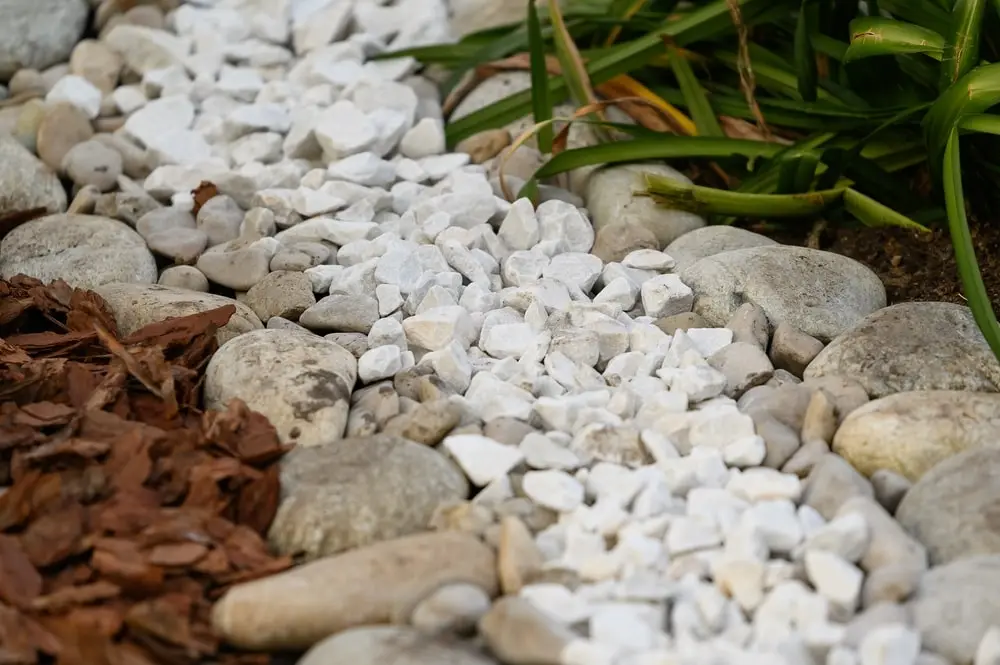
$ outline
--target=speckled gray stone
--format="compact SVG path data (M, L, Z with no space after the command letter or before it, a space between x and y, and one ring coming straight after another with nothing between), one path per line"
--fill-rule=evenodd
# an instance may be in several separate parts
M18 70L24 68L43 69L68 60L72 50L84 32L89 10L86 0L3 0L0 4L0 81L6 81Z
M238 335L263 327L261 321L249 307L230 298L218 295L163 285L120 283L108 283L93 289L107 302L115 317L120 334L127 335L147 325L174 317L186 316L228 305L235 305L236 311L227 324L217 331L216 337L221 345Z
M442 503L466 499L469 485L458 467L434 449L396 436L377 435L342 440L330 445L294 449L282 462L282 501L269 533L269 542L281 553L305 553L308 557L326 556L373 543L427 530L435 510Z
M98 216L66 214L55 214L30 221L15 228L0 243L0 277L7 278L22 273L46 282L62 278L73 286L92 289L97 286L114 282L155 283L158 276L154 259L141 236L122 222Z
M910 302L897 304L869 315L831 342L807 367L804 374L806 379L836 374L849 376L861 383L873 398L899 392L925 390L957 390L977 392L1000 392L1000 366L979 330L969 309L961 305L941 302Z
M778 245L754 247L723 252L697 261L681 273L681 280L695 292L694 310L715 326L723 326L744 302L753 302L763 309L772 327L786 322L803 332L823 341L832 339L855 326L866 316L886 305L885 289L876 274L857 261L837 254L806 248Z
M51 213L65 212L67 205L67 196L56 174L21 144L18 140L0 131L0 215L11 212L28 210L40 207Z
M343 435L347 420L351 395L357 376L357 362L351 354L335 343L314 335L293 330L265 329L250 332L230 340L215 353L206 369L204 393L206 408L223 409L232 398L240 398L252 409L264 414L276 428L282 441L306 447L338 441Z

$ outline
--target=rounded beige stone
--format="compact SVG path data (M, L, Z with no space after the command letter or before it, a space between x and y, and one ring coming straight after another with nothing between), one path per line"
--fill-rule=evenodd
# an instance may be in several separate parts
M891 470L913 481L917 481L936 464L962 451L982 446L1000 446L1000 394L953 391L915 391L896 394L873 401L856 409L843 421L834 438L832 450L842 456L864 475L869 476L879 469Z

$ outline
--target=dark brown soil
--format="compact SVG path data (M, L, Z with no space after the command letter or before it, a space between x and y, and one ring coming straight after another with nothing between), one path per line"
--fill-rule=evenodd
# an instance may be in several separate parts
M885 285L889 304L911 301L929 300L965 303L948 229L937 229L929 233L918 233L900 229L875 229L857 226L841 226L827 229L820 235L818 248L842 254L864 263L877 273ZM988 293L993 303L1000 303L1000 223L987 224L971 222L971 228L978 261ZM766 234L781 242L805 246L809 241L809 227L800 230L792 229Z

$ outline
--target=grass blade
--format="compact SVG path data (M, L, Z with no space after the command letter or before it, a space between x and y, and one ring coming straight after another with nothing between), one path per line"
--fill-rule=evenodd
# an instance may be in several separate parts
M542 179L581 167L595 165L622 163L661 159L704 158L725 158L738 155L746 158L763 157L772 157L784 148L779 144L748 140L701 137L663 136L644 140L604 144L565 151L553 157L535 173L534 178Z
M977 114L968 116L962 119L959 126L962 131L983 133L996 135L1000 135L1000 116L996 115Z
M811 0L802 0L797 19L794 40L795 68L796 68L799 94L805 101L815 102L817 98L818 80L818 73L815 50L812 44L812 36L818 16L816 4Z
M614 0L611 7L611 15L626 20L631 18L650 0ZM616 42L623 28L619 25L612 28L605 42L605 46L610 46Z
M571 96L578 106L593 104L597 101L583 60L566 26L560 6L560 1L548 2L550 24L553 28L553 37L556 53Z
M700 85L688 61L680 55L676 47L671 45L667 47L669 61L692 119L699 135L720 137L725 136L715 113L704 91Z
M949 134L946 142L942 167L944 192L950 232L964 293L975 320L995 356L1000 357L1000 329L981 275L967 221L961 173L959 137L957 129L953 129Z
M929 229L908 217L849 187L844 193L843 200L845 210L865 225L871 227L899 227L928 232Z
M880 17L863 17L851 22L851 40L844 58L845 63L876 56L923 53L937 60L942 59L946 41L942 35L934 31L911 23Z
M956 0L952 12L952 24L946 47L941 70L942 75L941 88L945 89L978 64L980 45L980 38L986 3L986 0Z
M530 60L532 107L535 124L543 123L552 118L553 106L549 89L549 80L546 64L545 46L535 0L528 0L527 13L527 25ZM543 154L552 153L553 129L551 124L545 124L539 131L536 138L539 150Z
M733 29L726 0L713 0L708 3L682 15L665 21L659 28L634 41L614 46L609 52L590 62L587 68L593 83L600 83L642 67L662 53L662 36L670 37L679 46L716 37ZM450 146L461 140L486 129L497 128L531 113L531 91L524 91L507 97L490 106L449 124L445 132ZM745 21L750 21L775 6L773 0L742 0L741 7ZM566 79L561 76L550 78L550 87L555 103L566 93Z
M735 215L742 217L789 218L810 216L820 214L829 206L841 200L844 188L795 194L750 194L717 189L684 183L670 178L646 173L647 192L654 198L672 208L704 215L714 214Z
M811 189L820 161L816 154L809 152L796 152L784 159L780 160L780 164L777 190L778 194L800 193L807 192Z
M945 147L954 128L959 125L963 117L983 113L1000 102L1000 63L979 66L968 72L941 94L925 117L923 123L932 173L937 181L941 180Z
M941 6L929 0L879 0L880 8L902 19L932 30L940 34L946 34L951 23L951 18L949 12Z
M604 97L608 99L617 99L625 97L636 97L644 100L661 113L669 121L662 127L654 127L662 131L667 131L672 128L677 133L690 136L695 134L697 130L695 122L676 107L630 76L622 75L597 86L597 91ZM623 104L622 109L638 122L643 125L642 118L636 116L631 108Z

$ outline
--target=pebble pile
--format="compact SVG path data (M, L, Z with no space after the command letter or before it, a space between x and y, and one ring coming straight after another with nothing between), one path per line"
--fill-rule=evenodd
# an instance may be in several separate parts
M284 441L298 444L282 464L282 505L269 535L275 551L301 555L309 562L281 575L236 586L215 605L215 628L240 648L305 652L300 665L960 665L1000 664L1000 535L996 518L1000 464L1000 370L966 308L940 302L888 306L878 276L844 256L782 245L740 228L708 227L696 216L657 208L633 192L643 168L684 178L664 164L614 167L543 185L540 205L503 199L496 169L513 127L482 133L448 153L438 90L410 58L375 59L381 52L449 40L449 8L443 0L209 0L142 2L122 14L113 0L98 5L94 39L77 42L88 18L85 0L62 0L55 14L37 0L8 0L54 26L41 36L0 26L0 81L9 77L9 99L0 109L0 214L43 206L52 214L17 227L0 244L0 276L26 274L94 289L108 301L124 334L156 320L237 303L206 374L207 407L238 397L270 418ZM486 81L463 102L464 113L525 86L524 73L507 73ZM509 161L529 175L542 156L525 145ZM469 22L476 14L468 0L450 8ZM61 42L26 50L25 35ZM74 183L68 198L58 176Z

